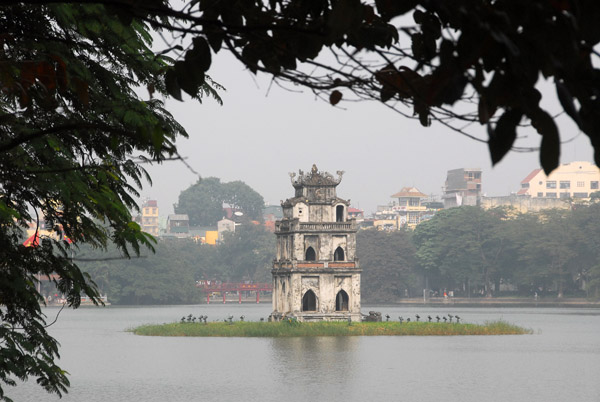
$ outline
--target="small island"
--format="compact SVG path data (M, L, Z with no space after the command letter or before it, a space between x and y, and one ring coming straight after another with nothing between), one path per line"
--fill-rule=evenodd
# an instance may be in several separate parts
M137 335L150 336L196 337L302 337L325 336L449 336L472 335L509 335L530 334L534 331L500 321L489 322L482 324L457 323L415 322L362 322L358 323L332 322L311 322L285 321L277 322L250 322L246 321L197 323L181 322L143 325L129 330Z

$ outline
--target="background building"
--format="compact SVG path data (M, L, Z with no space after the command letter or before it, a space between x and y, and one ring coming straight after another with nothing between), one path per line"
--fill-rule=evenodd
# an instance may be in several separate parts
M415 187L404 187L398 192L390 197L398 199L386 205L380 205L373 217L373 226L380 230L397 230L403 228L413 229L420 223L433 217L436 211L442 207L441 203L437 202L427 201L428 196L420 191Z
M188 237L190 229L189 224L189 218L187 214L169 214L167 220L167 227L166 232L175 236L180 237Z
M589 162L583 161L569 162L571 163L562 164L558 167L547 177L542 169L535 169L521 181L521 187L517 195L535 198L589 199L591 193L600 191L599 185L600 181L600 171L597 166Z
M557 198L533 198L520 195L512 194L508 196L482 197L481 203L481 207L485 209L489 209L497 207L510 207L521 213L536 212L547 209L570 209L571 207L570 200Z
M223 242L225 233L228 232L234 233L236 224L234 221L226 218L223 218L223 219L217 222L218 240L219 242Z
M159 236L159 211L156 200L146 200L142 205L141 223L140 221L141 230L154 236Z
M397 213L400 225L398 226L406 226L413 228L420 223L423 216L425 215L427 208L421 204L422 199L427 198L427 195L422 193L415 187L403 187L399 192L392 195L391 197L398 199L397 204L391 209Z
M347 212L349 217L355 219L356 219L357 223L363 222L364 218L364 211L360 209L351 207L349 207Z
M444 208L450 208L464 205L477 206L481 203L481 168L461 168L447 171L447 178L445 183L443 196Z

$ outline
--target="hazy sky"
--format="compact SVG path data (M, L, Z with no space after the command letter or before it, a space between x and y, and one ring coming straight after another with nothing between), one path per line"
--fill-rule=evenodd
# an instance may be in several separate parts
M208 98L201 104L189 99L184 102L168 101L168 108L189 133L190 139L178 141L179 152L202 177L216 176L223 181L242 180L261 194L268 203L275 204L294 195L288 173L300 169L308 171L314 162L319 169L335 173L338 169L346 172L338 190L338 196L351 200L352 206L364 209L366 213L375 212L376 206L391 202L390 196L405 186L414 186L426 194L441 195L447 170L465 167L482 168L482 192L487 195L504 195L518 191L520 182L531 170L539 167L538 153L510 153L500 164L492 168L486 145L467 138L436 123L425 129L415 120L408 119L377 103L341 102L338 108L316 98L310 91L299 88L295 94L273 85L270 91L267 76L257 81L242 65L225 54L215 56L209 75L228 89L221 94L224 104L220 106ZM195 182L198 178L180 162L168 162L148 169L153 179L153 186L146 185L141 192L142 196L157 200L162 217L172 212L180 192ZM593 153L589 140L564 118L559 118L562 141L576 137L562 146L561 163L579 160L593 161ZM533 131L528 133L521 143L538 146L541 137ZM476 126L475 131L485 138L485 127ZM560 108L552 104L552 112L559 112Z

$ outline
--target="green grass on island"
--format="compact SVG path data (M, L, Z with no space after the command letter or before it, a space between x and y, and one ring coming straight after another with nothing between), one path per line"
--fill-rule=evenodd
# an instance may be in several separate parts
M393 322L365 322L348 324L347 322L316 322L312 323L288 322L247 322L240 321L232 323L222 322L196 323L180 322L164 324L152 324L140 326L129 330L137 335L154 336L220 337L299 337L322 336L444 336L471 335L502 335L531 334L531 330L520 327L501 321L487 322L483 324L411 322L407 323Z

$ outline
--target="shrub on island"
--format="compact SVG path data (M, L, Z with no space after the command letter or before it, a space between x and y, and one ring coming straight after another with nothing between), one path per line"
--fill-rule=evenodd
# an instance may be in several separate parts
M137 335L150 336L222 337L298 337L321 336L446 336L469 335L505 335L532 334L531 330L516 326L503 321L487 322L483 324L456 323L416 322L403 323L397 322L363 322L359 323L335 322L325 322L301 323L296 321L270 322L229 321L225 322L211 322L207 323L181 322L161 324L147 324L129 330Z

